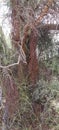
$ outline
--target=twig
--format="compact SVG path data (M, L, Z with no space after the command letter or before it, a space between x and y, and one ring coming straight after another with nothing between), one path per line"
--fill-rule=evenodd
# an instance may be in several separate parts
M23 50L21 44L20 46L18 42L18 46L19 50L18 49L19 54L17 63L10 64L5 66L1 65L0 64L0 68L4 69L5 68L9 68L14 66L19 65L20 61L21 61L26 64L27 64L26 60L26 56Z
M15 63L5 66L0 65L0 68L4 69L5 68L13 67L14 66L19 64L17 63L19 62Z

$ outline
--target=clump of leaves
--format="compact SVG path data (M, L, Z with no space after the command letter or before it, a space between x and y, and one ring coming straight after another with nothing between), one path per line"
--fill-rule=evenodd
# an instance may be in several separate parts
M45 66L50 68L51 69L53 74L55 75L59 75L59 57L58 56L52 57L54 58L50 57L52 58L47 61L49 62L45 61L43 62L45 62Z
M32 97L33 101L37 101L42 103L46 103L49 97L50 100L53 96L51 93L51 89L48 87L48 83L46 82L42 79L43 80L39 80L39 81L36 88L35 89L33 93L33 96Z
M40 29L39 31L40 35L38 41L38 45L40 52L43 51L47 50L48 48L52 46L52 42L49 31L45 29Z
M52 127L55 126L57 126L58 122L58 120L57 113L58 113L55 107L50 104L57 98L57 92L53 90L55 89L52 88L52 86L49 86L51 85L43 80L40 80L37 85L37 89L36 87L33 93L32 100L38 104L41 105L39 104L43 105L43 111L40 112L40 117L39 118L41 122L41 126L45 125L49 127L52 125Z
M53 125L56 129L58 122L58 118L57 113L58 113L55 108L56 107L53 107L52 103L56 98L55 91L51 88L53 87L49 85L52 85L42 79L40 80L39 80L35 86L36 86L30 93L29 88L29 87L26 82L27 81L23 81L19 86L19 82L17 81L16 81L17 83L19 95L19 106L17 111L12 121L13 122L13 126L12 127L18 130L18 129L23 130L34 130L35 127L35 130L37 129L41 129L44 125L48 126L50 129L53 128ZM39 106L42 105L43 107L43 111L38 112L41 114L38 115L37 116L34 110L33 109L33 105L31 105L35 103L39 105ZM35 107L37 107L36 105Z

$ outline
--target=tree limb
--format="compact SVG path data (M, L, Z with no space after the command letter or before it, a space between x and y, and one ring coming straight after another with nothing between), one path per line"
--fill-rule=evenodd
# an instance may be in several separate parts
M40 29L44 29L53 30L59 30L59 24L44 24L40 26ZM38 28L39 28L39 27L38 26Z
M46 14L47 14L48 11L50 6L52 5L53 1L54 0L48 0L48 1L41 13L39 17L36 19L35 24L36 25L38 25Z
M4 69L5 68L9 68L14 66L19 65L20 62L22 61L22 62L27 64L26 60L26 56L23 50L21 45L19 45L19 54L17 63L10 64L6 66L4 66L0 65L0 68Z
M5 69L3 68L8 68L18 65L20 62L20 57L18 57L18 62L16 63L10 64L6 66L4 66L0 65L0 68Z

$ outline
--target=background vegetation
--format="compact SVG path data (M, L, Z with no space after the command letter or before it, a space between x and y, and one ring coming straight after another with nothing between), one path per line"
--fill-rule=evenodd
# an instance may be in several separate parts
M59 130L59 41L58 37L59 33L59 19L57 18L57 14L59 17L59 1L57 0L12 0L8 1L0 2L1 6L6 6L8 11L3 15L2 23L3 23L0 27L0 129L3 130ZM5 21L7 25L5 28ZM7 18L7 23L6 21Z

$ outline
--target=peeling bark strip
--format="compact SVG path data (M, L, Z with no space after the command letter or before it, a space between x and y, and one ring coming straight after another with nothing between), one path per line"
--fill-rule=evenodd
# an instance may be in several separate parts
M27 25L24 30L24 37L23 41L22 46L26 55L27 65L27 70L28 74L27 72L28 80L28 82L31 84L35 84L37 82L39 74L39 68L38 61L36 53L37 42L38 40L38 36L36 31L35 28L31 28L31 26Z
M48 1L41 13L39 17L36 19L35 24L36 25L40 24L40 23L43 18L47 13L49 9L50 5L51 6L53 2L53 0L48 0Z
M36 49L37 45L38 37L34 29L31 34L30 41L30 49L29 62L28 67L29 75L29 79L30 83L35 84L37 82L39 74L39 68L38 61L36 53Z
M20 36L20 21L18 15L18 9L17 9L19 1L17 0L11 0L12 5L11 3L12 6L11 9L12 7L12 16L11 14L12 22L12 39L13 41L17 41L17 42L14 42L14 46L17 47L18 47L17 43L18 42L18 44L21 43Z
M14 116L13 115L16 111L18 107L18 92L17 87L11 75L10 75L6 69L3 69L3 86L5 91L6 97L6 110L8 108L7 112L8 110L8 116L10 117Z

